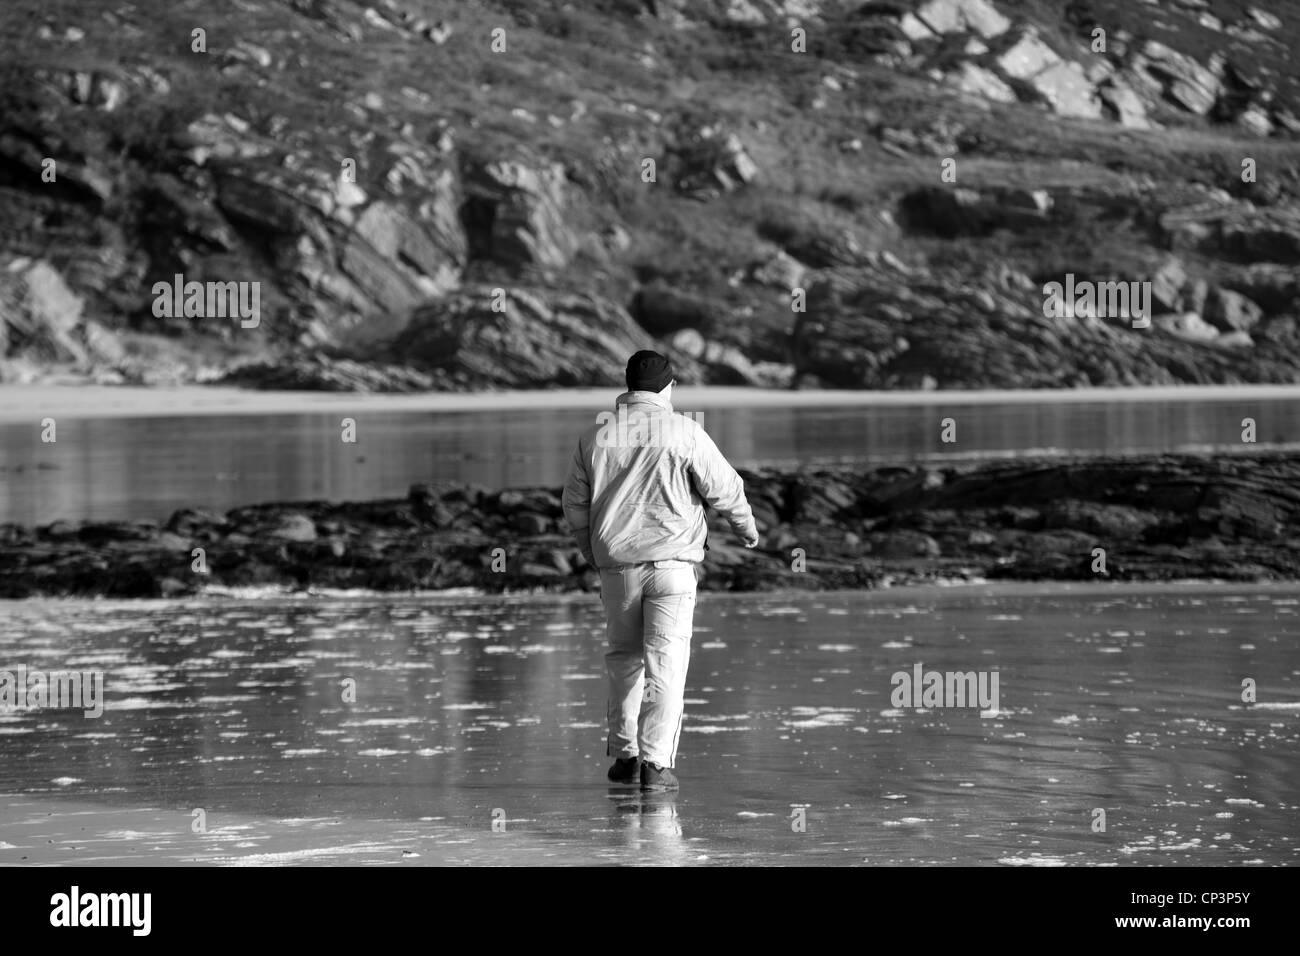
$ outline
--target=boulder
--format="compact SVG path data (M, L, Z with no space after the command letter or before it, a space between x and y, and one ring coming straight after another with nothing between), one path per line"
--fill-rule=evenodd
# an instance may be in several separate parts
M1261 306L1269 315L1291 311L1300 314L1300 271L1292 267L1274 263L1256 263L1247 266L1236 275L1231 283L1234 288Z
M1143 46L1134 63L1135 70L1152 78L1168 100L1193 113L1204 116L1214 107L1222 87L1222 82L1213 72L1193 58L1154 40L1149 40Z
M925 0L916 10L916 17L932 30L938 34L973 32L987 38L998 36L1007 31L1010 26L1010 20L998 11L994 5L986 0Z
M1008 103L1015 102L1017 97L1013 89L992 71L969 61L962 61L953 73L949 74L949 81L964 93L980 96L996 102Z
M1166 311L1173 311L1179 308L1181 303L1180 295L1188 280L1187 272L1181 260L1175 257L1169 257L1156 269L1151 278L1151 291L1153 305L1161 307Z
M740 385L760 387L783 387L789 380L789 367L777 367L769 363L753 363L739 349L719 342L707 340L698 330L692 328L679 331L669 340L673 351L689 356L697 363L706 382L713 385Z
M456 517L455 513L442 502L439 488L424 483L410 486L408 499L413 515L420 521L438 528L447 528L452 525Z
M118 334L93 320L86 320L81 324L80 335L89 356L93 362L116 366L127 361L130 356L127 346Z
M229 528L229 522L223 513L201 508L197 509L181 509L172 514L165 526L167 532L189 539L206 537Z
M465 263L468 253L468 242L461 219L460 211L463 199L459 179L451 169L441 169L431 175L422 169L418 184L420 192L414 196L416 203L415 216L436 246L459 267Z
M757 178L759 170L741 142L735 134L729 134L723 142L721 157L722 161L715 170L715 175L726 188L734 188L738 185L748 184Z
M501 491L497 496L486 499L485 506L488 510L495 509L498 513L511 515L521 512L531 512L553 518L561 517L562 510L562 502L560 497L546 489L509 489Z
M35 72L35 76L59 90L74 104L90 106L105 112L113 112L125 103L128 97L127 85L119 76L101 72L67 71L59 73L40 70Z
M947 188L930 186L914 190L903 197L899 204L899 222L910 230L949 237L982 235L988 231L986 209L981 195L977 191L963 187Z
M1279 263L1293 266L1300 261L1300 207L1290 206L1257 209L1248 204L1238 209L1237 214L1220 219L1218 247L1227 256L1243 262Z
M652 345L649 335L640 329L624 309L600 297L511 288L504 290L504 312L492 309L497 298L492 288L477 286L458 289L445 300L416 308L405 328L387 348L392 357L428 369L442 369L455 374L465 387L491 387L534 388L564 386L623 386L622 374L629 354Z
M399 321L404 314L429 297L428 293L417 284L413 276L406 270L401 269L393 259L374 247L358 233L350 236L344 246L339 259L339 269L367 298L372 305L367 311L377 311ZM351 339L358 344L386 334L385 329L372 327L365 330L354 330L358 334Z
M1158 521L1150 512L1129 506L1076 499L1066 499L1055 503L1043 512L1043 526L1048 529L1070 528L1102 537L1114 539L1139 536Z
M1093 85L1087 78L1081 65L1074 62L1062 62L1053 65L1034 75L1028 82L1036 92L1058 115L1093 119L1100 118L1102 114L1101 102L1095 94Z
M546 268L564 268L579 244L564 218L567 198L565 168L559 163L531 165L522 161L503 160L470 167L465 176L466 209L463 216L471 255L518 267L530 265Z
M731 22L754 25L764 25L767 21L767 14L748 0L724 0L725 5L722 11L725 18Z
M1050 212L1054 205L1054 200L1050 192L1045 189L1035 189L1013 188L1000 195L1000 206L1010 210L1027 210L1034 213L1043 214Z
M1159 223L1165 242L1172 248L1189 248L1245 263L1294 265L1300 258L1300 207L1289 203L1263 207L1225 195L1204 201L1170 207L1159 214Z
M458 279L460 263L456 260L454 251L441 248L419 222L415 221L405 210L394 204L386 202L376 202L368 205L356 222L355 231L378 252L396 265L412 273L424 294L431 296L440 296L454 287ZM422 283L419 278L429 280Z
M289 191L288 184L273 171L262 168L223 166L216 177L217 187L216 205L227 215L240 222L252 225L269 233L284 236L296 236L309 230L304 220L311 212Z
M1157 316L1153 323L1157 327L1180 339L1191 342L1208 342L1218 338L1219 330L1202 319L1202 317L1193 312L1186 312Z
M228 160L249 160L269 155L274 150L272 145L253 134L249 123L236 115L208 113L189 124L179 138L192 162L200 166L205 165L209 159Z
M346 220L346 217L342 211L351 209L364 205L368 200L368 194L359 186L348 178L340 176L336 181L331 196L334 209L338 211L337 217Z
M1071 530L1032 532L1021 539L1019 547L1041 560L1044 556L1057 555L1069 561L1080 560L1089 557L1097 539L1087 533Z
M82 319L84 300L68 287L61 274L49 262L18 257L0 268L0 358L20 353L38 361L54 363L84 363L88 358L87 351L75 334Z
M67 161L62 164L60 171L63 178L103 204L113 196L114 184L112 176L95 159L84 162Z
M513 514L510 519L511 528L519 532L529 536L544 534L549 530L551 523L547 517L533 512L521 511Z
M1274 130L1274 125L1268 113L1261 107L1253 105L1248 107L1237 115L1236 120L1237 125L1254 135L1262 137L1270 136Z
M776 255L766 261L752 267L751 276L752 280L762 285L789 291L801 285L807 270L803 263L784 251L779 251Z
M818 269L857 264L863 257L864 253L853 231L846 228L833 233L820 230L786 237L783 244L787 252L796 259L814 269Z
M1254 341L1251 335L1244 331L1234 331L1222 334L1215 341L1215 345L1222 348L1249 348L1254 345Z
M1244 295L1235 291L1215 286L1206 297L1204 317L1207 322L1222 332L1249 332L1258 324L1263 314L1263 309Z
M632 300L630 313L640 326L655 337L665 337L685 328L712 330L723 307L699 297L680 291L661 282L654 282L639 289Z
M1144 102L1132 88L1118 78L1113 77L1099 86L1097 91L1104 110L1111 118L1127 128L1142 129L1150 128Z
M314 522L308 516L298 513L288 513L281 516L277 522L263 531L267 537L276 540L294 542L308 542L316 540L317 534Z
M897 20L897 27L907 39L912 42L936 38L936 33L911 11L905 11Z
M673 148L672 153L675 163L675 189L702 199L739 188L755 180L758 175L758 168L735 133L724 135L712 127L706 126L686 134Z
M1251 7L1247 12L1257 25L1264 29L1271 31L1279 30L1283 26L1281 19L1274 14L1260 9L1256 7Z
M1206 304L1210 291L1210 285L1205 279L1195 279L1187 282L1182 289L1182 306L1188 310L1196 312L1206 317Z
M251 63L263 69L269 69L273 65L274 59L271 53L264 47L242 39L237 41L223 53L224 59L230 63L242 64Z
M998 228L1023 229L1046 221L1053 206L1051 194L1045 190L995 189L982 193L963 187L922 187L904 196L899 205L899 221L910 230L948 237L985 235Z
M836 276L818 279L808 288L808 309L797 320L792 341L792 350L796 375L803 377L813 376L820 387L861 389L882 387L892 362L907 351L910 345L875 308L864 308L858 303L869 297L874 299L878 286L860 287L855 283L841 292Z
M873 533L868 536L871 557L889 560L935 558L941 554L941 548L937 541L929 535L917 531L901 530L884 533Z
M994 57L994 61L1000 72L1006 76L1018 80L1027 80L1045 70L1062 62L1060 57L1045 43L1039 37L1035 29L1025 28L1016 34L1015 41Z

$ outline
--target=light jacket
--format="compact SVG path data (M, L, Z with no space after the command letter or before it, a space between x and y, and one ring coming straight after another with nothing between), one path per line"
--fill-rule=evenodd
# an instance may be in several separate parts
M699 423L673 411L671 403L654 392L631 391L617 397L614 413L603 413L597 423L580 437L565 483L562 501L566 520L586 561L601 569L658 560L703 561L708 528L704 504L712 506L727 518L734 532L742 539L757 539L757 530L741 479Z

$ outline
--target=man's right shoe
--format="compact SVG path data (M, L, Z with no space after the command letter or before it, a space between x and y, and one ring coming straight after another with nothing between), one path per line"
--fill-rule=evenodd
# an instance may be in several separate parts
M679 782L671 770L648 762L643 762L641 766L641 791L667 791L679 789Z
M628 758L617 758L609 770L607 776L610 781L618 784L633 785L636 781L636 775L639 760L638 756Z

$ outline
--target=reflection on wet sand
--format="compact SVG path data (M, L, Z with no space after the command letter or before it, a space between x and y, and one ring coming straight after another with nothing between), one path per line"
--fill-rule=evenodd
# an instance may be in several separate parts
M8 494L0 498L0 520L30 525L60 520L164 520L177 509L202 507L223 510L268 501L315 500L353 501L405 496L411 484L442 480L479 483L491 488L559 486L563 480L576 436L612 403L613 393L593 395L587 407L474 412L392 411L380 397L348 396L347 416L355 417L363 444L339 442L339 413L260 414L255 407L233 414L128 418L59 417L58 444L41 444L30 429L29 418L7 422L0 413L0 472ZM962 421L959 446L941 442L933 394L910 405L896 395L867 406L720 407L692 404L689 395L677 405L683 413L702 408L703 424L731 462L747 468L762 463L909 462L920 458L979 457L1068 449L1078 453L1166 451L1237 443L1244 415L1259 419L1261 444L1288 442L1300 423L1300 401L1293 392L1280 395L1181 392L1155 401L1139 392L1101 398L1080 392L1063 398L1044 393L989 403L981 393L943 393L943 413Z
M605 779L603 626L594 598L289 596L183 602L31 601L0 605L0 665L103 670L106 704L98 720L77 709L0 712L1 863L162 861L248 863L333 862L414 865L430 863L974 863L1006 865L1296 863L1300 787L1300 656L1294 595L1288 588L1002 586L861 593L710 595L700 602L678 768L683 790L665 795L610 787ZM995 718L961 707L908 709L893 707L891 674L919 666L937 671L999 671L1001 702ZM1242 702L1242 677L1258 682L1257 702ZM1107 830L1092 827L1098 809L1106 811ZM207 830L192 829L201 808Z
M670 792L611 791L611 827L623 836L624 845L630 852L624 861L629 863L663 865L679 865L692 861L683 834L683 826L677 805L677 794Z

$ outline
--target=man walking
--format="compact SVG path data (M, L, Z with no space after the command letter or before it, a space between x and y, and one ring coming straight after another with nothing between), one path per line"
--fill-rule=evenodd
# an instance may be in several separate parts
M673 772L682 722L696 592L696 569L705 557L707 530L705 502L723 514L746 547L757 547L759 537L741 479L697 421L673 412L670 394L675 383L670 362L654 351L639 351L629 359L626 371L627 392L616 398L615 413L581 435L564 487L563 506L567 522L586 561L599 570L602 600L607 616L608 734L607 755L617 757L607 776L616 783L634 784L639 767L642 790L676 790L679 784Z

